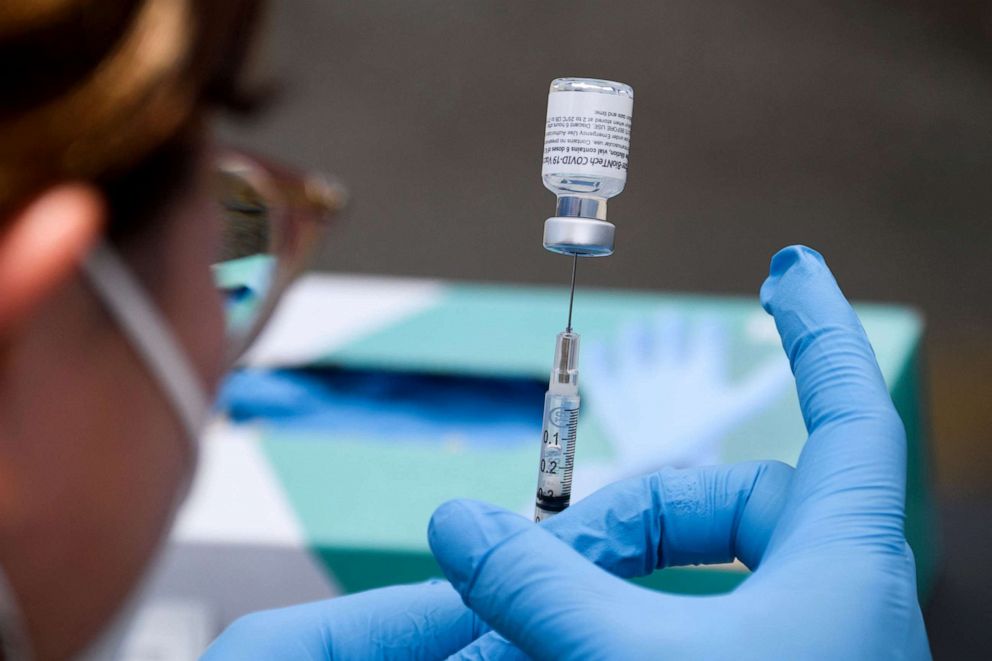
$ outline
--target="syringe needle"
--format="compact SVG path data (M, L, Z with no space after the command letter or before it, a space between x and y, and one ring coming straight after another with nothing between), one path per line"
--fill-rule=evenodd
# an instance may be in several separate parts
M577 253L573 257L573 261L571 279L570 296L568 314L568 318L566 330L568 332L572 332L572 314L574 298L577 261Z

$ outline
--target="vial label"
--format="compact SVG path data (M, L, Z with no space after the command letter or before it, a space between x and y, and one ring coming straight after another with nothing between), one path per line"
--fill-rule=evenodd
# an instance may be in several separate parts
M573 174L626 179L633 99L627 96L573 91L549 93L542 171L542 175L564 175Z

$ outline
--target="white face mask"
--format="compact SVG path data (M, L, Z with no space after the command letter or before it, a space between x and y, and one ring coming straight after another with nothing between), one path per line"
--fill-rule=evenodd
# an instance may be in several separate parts
M171 406L183 428L191 468L174 504L173 514L187 496L197 459L200 432L210 412L210 400L187 354L148 294L116 252L106 242L101 242L89 254L83 266L83 272L93 290L137 354ZM16 598L4 574L0 568L0 645L5 659L16 660L31 658L30 644Z
M194 466L198 451L198 438L210 411L210 401L188 356L150 297L123 261L107 243L102 242L93 249L84 264L84 272L91 286L132 347L138 354L183 426Z

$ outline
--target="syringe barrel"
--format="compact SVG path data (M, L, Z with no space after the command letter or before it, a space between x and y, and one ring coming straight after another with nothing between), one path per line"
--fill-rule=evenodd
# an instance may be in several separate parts
M571 484L580 401L578 390L578 368L579 334L567 330L557 334L553 366L544 405L541 448L535 514L535 521L541 521L567 508L570 502Z
M535 521L542 521L566 509L570 505L571 485L580 400L578 395L565 395L549 391L546 395L544 409L541 451L535 509Z

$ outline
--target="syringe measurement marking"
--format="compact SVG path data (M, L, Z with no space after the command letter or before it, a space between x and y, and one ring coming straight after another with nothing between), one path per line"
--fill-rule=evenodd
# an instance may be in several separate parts
M566 460L564 482L567 486L567 491L570 496L572 473L573 469L575 446L574 440L577 432L577 425L578 409L573 409L569 411L569 420L567 428L570 441L566 454Z
M578 408L557 407L549 412L545 422L540 467L540 477L537 498L538 509L543 509L550 513L561 511L569 505L577 428ZM556 427L559 431L551 432L549 427ZM558 487L556 496L554 487Z

